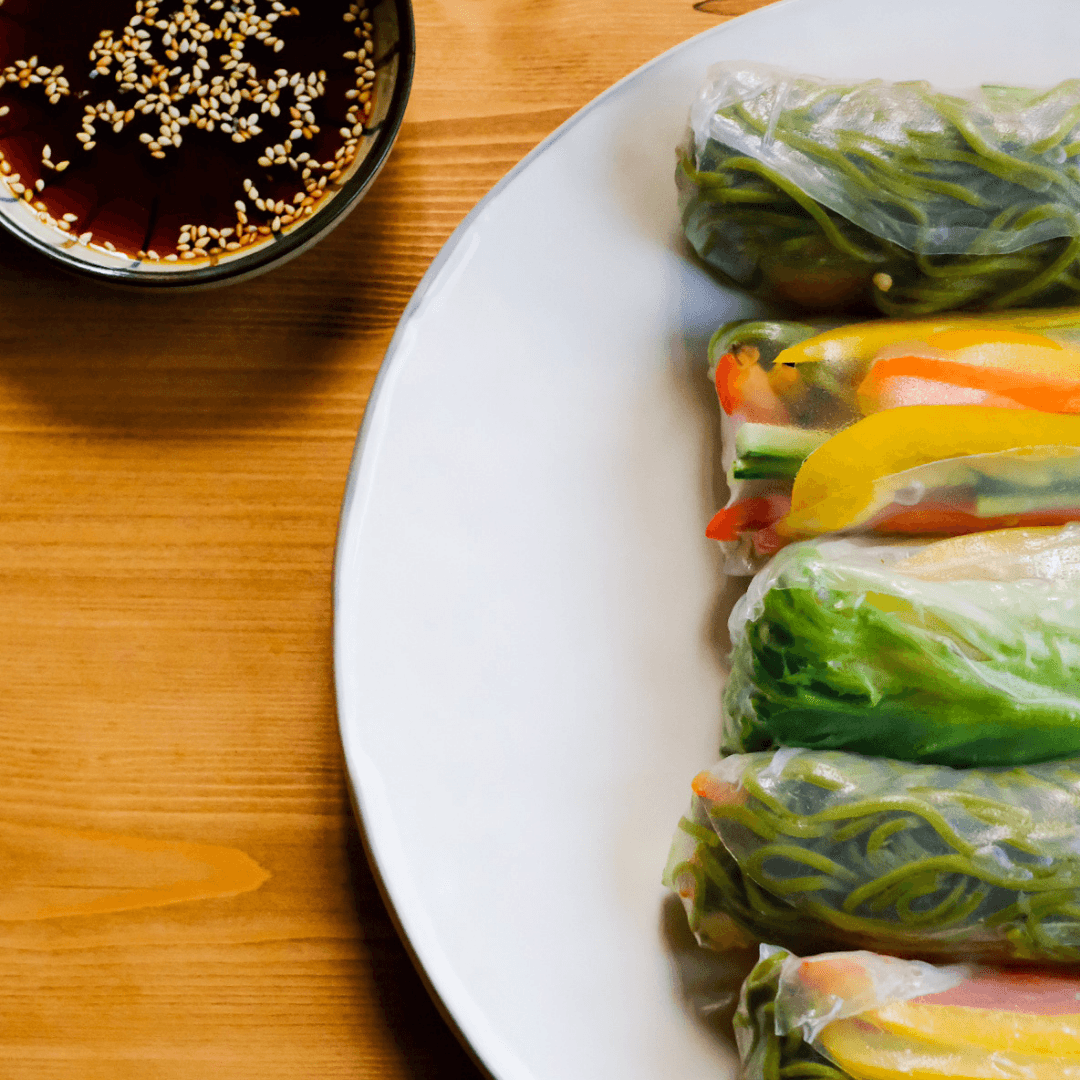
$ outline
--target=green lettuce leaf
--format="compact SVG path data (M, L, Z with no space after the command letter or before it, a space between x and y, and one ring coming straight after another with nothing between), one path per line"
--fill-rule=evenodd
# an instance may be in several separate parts
M911 546L858 546L848 540L791 545L761 573L732 615L732 670L724 696L724 751L754 751L780 745L845 751L960 767L1025 764L1080 755L1080 594L1071 578L1024 577L1007 580L924 580L896 569Z

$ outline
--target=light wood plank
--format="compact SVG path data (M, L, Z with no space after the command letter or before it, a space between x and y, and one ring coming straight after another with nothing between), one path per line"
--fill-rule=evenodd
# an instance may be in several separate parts
M330 580L338 512L358 424L386 345L421 275L459 221L521 157L592 97L651 57L758 1L667 2L580 0L419 0L417 78L405 125L387 168L355 214L317 249L255 282L188 297L145 297L66 280L0 237L0 828L0 1061L7 1080L230 1080L478 1077L479 1073L443 1022L398 940L362 853L346 794L332 690Z

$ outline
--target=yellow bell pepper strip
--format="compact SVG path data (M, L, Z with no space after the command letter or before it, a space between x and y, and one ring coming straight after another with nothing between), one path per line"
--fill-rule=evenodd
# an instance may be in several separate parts
M843 430L810 454L794 478L790 513L776 526L780 535L792 539L866 526L884 507L881 480L931 463L1038 448L1075 448L1080 450L1080 416L1034 414L1029 410L972 406L924 405L875 413ZM1059 522L1037 520L1025 524L1051 524ZM988 522L980 527L1001 527Z
M784 950L765 945L760 960L744 983L734 1022L746 1080L808 1077L824 1080L1074 1080L1080 1080L1080 977L1068 974L996 968L939 967L869 952L830 953L801 959Z
M887 1004L826 1025L819 1034L820 1045L843 1070L857 1080L980 1080L1012 1075L1039 1080L1080 1077L1080 981L1075 976L1021 971L987 970L942 993ZM858 966L837 958L842 966L834 975L849 997ZM819 980L827 974L818 970L809 977ZM826 963L815 963L812 968L824 968ZM803 964L800 975L811 965Z
M977 972L946 991L889 1003L825 1025L819 1037L823 1050L856 1080L929 1080L1016 1075L1035 1078L1080 1075L1080 981L1074 975L989 969ZM807 988L840 1001L874 997L874 988L865 965L856 957L832 954L803 960L798 970L799 980ZM1071 1067L1073 1072L1055 1073L1054 1065Z
M941 318L900 320L884 319L847 325L809 337L782 350L775 359L777 364L797 364L815 361L837 362L843 360L868 362L885 348L907 341L928 341L928 335L956 330L983 334L987 339L1002 339L1002 335L1011 331L1036 334L1057 329L1075 329L1080 323L1080 308L1071 308L1042 311L1015 310L999 314L985 313L977 317L957 316ZM942 347L958 348L956 343Z
M957 1047L966 1047L986 1052L1017 1051L1036 1054L1061 1054L1075 1057L1080 1065L1080 983L1075 976L1021 972L990 971L942 994L890 1004L876 1010L870 1019L884 1031L905 1038L919 1038Z
M1073 542L1074 533L1066 539L1060 529L1040 527L983 532L977 535L958 536L921 546L893 567L896 572L925 581L945 582L958 579L997 581L1014 581L1033 578L1069 580L1080 584L1080 544Z
M829 1024L818 1038L822 1049L853 1080L1000 1080L1004 1077L1016 1077L1025 1080L1080 1080L1080 1057L1065 1047L1060 1054L1027 1053L1021 1050L988 1052L984 1049L895 1034L882 1030L862 1016Z

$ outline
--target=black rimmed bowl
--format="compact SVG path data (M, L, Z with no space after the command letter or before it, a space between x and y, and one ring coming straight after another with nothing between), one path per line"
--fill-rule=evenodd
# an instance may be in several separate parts
M214 238L193 222L181 221L175 235L184 248L162 255L149 239L137 253L124 254L92 231L70 215L70 225L57 210L47 213L35 192L18 191L22 179L4 146L26 148L27 141L0 117L0 226L33 249L76 274L119 285L149 289L203 288L249 279L310 248L337 226L360 201L384 164L400 128L409 95L415 59L415 31L410 0L363 0L372 51L368 53L375 79L368 87L372 109L353 130L356 156L337 172L325 174L325 187L308 214L290 222L287 213L270 227L270 214L259 214L263 230L232 251L227 242L237 236ZM160 203L167 201L159 190L150 190L139 201L139 210L148 215L147 238L151 234ZM244 8L288 12L282 3L245 0L228 8L243 13ZM46 62L33 69L41 74L32 89L59 77ZM236 204L257 220L250 193L238 189ZM0 76L24 71L0 53ZM342 16L355 23L343 13L361 11L361 5L342 0ZM182 4L159 0L160 18ZM340 29L328 43L330 49L341 45ZM19 6L17 1L0 10L0 17ZM155 0L143 0L137 10L148 10ZM47 146L34 148L34 155L50 154ZM53 162L65 155L53 151ZM4 134L16 140L6 144ZM182 226L190 224L186 238ZM137 0L129 3L134 13Z

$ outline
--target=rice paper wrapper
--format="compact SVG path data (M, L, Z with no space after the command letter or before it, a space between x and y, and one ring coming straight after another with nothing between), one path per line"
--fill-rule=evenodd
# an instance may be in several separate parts
M781 745L843 750L959 767L1016 765L1080 755L1080 523L1052 529L1013 529L942 540L895 543L862 539L807 541L786 547L755 577L730 616L731 672L723 695L723 752L755 751Z
M1046 89L988 86L944 93L924 82L834 81L756 63L732 62L714 65L691 108L689 143L677 176L685 234L697 253L731 282L769 298L827 310L849 303L874 304L887 313L1057 303L1080 290L1074 267L1079 252L1069 243L1080 238L1080 79Z
M709 377L716 386L721 407L721 461L729 491L728 503L709 530L724 546L727 574L744 575L761 568L769 555L793 539L833 533L948 535L1022 525L1054 525L1080 518L1080 310L1051 312L1021 311L987 317L954 316L917 320L891 320L829 327L803 322L740 321L720 327L709 345ZM951 441L920 461L910 450L938 443L941 432L952 433Z
M1080 981L1075 974L1022 972L964 965L938 966L864 951L832 953L802 958L770 945L761 946L759 961L743 985L734 1024L745 1080L778 1080L789 1077L814 1077L830 1080L870 1076L913 1080L1020 1077L1030 1080L1053 1080L1080 1077Z
M1080 227L1080 173L1075 164L1080 138L1080 80L1069 80L1049 89L984 86L959 92L938 92L925 82L837 82L766 65L741 62L715 65L692 107L690 123L699 166L710 142L760 161L812 199L882 239L923 254L1010 253L1048 239L1075 235ZM902 176L913 155L921 155L920 169L931 167L934 184L919 190L918 204L926 220L914 217L907 202L874 180L878 174ZM1003 211L1016 211L1012 227L999 225ZM983 153L987 168L972 166L971 157Z
M865 947L899 955L999 962L1032 961L1080 963L1080 763L1075 760L1010 769L952 769L839 752L783 749L729 757L694 779L691 809L678 825L664 881L682 898L693 931L703 945L726 950L768 940L800 953Z

